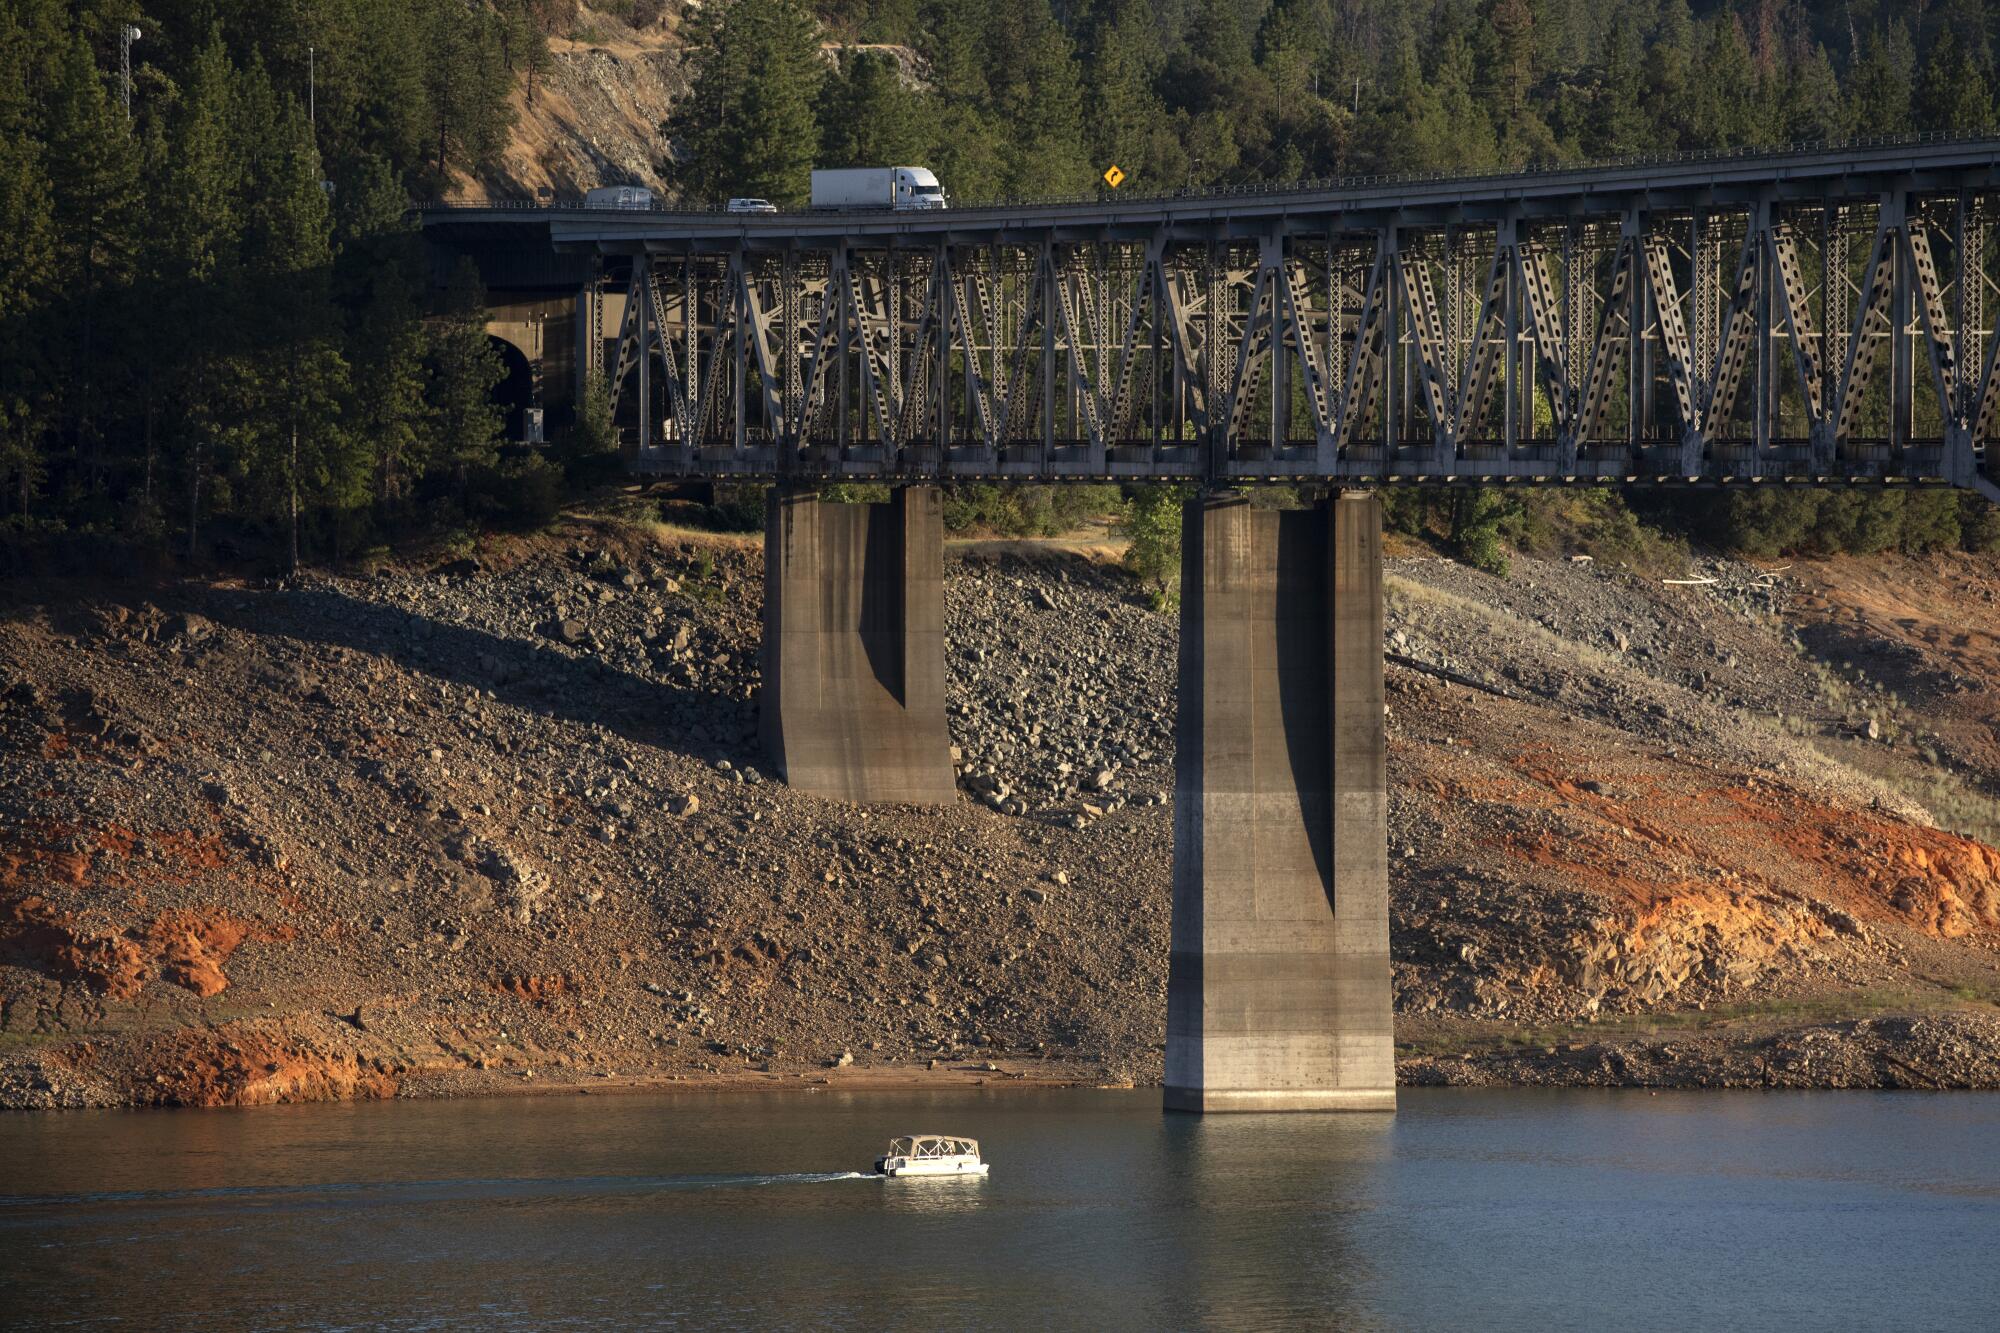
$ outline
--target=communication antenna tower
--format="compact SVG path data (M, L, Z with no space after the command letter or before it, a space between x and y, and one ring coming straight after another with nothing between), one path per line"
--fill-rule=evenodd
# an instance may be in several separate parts
M131 45L142 37L142 30L136 25L126 24L121 31L121 59L122 99L124 111L129 121L131 113Z

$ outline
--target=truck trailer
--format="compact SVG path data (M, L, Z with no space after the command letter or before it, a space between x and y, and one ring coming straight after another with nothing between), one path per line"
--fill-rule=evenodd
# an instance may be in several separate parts
M941 209L947 206L941 187L932 171L921 167L883 167L827 170L814 170L811 174L811 207L816 210L882 210L903 211Z
M587 191L585 198L585 207L633 210L650 210L655 205L652 190L642 186L618 185L597 187Z

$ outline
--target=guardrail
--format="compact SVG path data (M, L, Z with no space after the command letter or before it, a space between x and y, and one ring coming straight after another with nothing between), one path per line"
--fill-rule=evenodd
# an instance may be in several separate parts
M1348 192L1402 185L1477 184L1656 168L1767 160L1775 163L1841 152L1961 144L1989 143L2000 157L2000 137L1925 131L1912 135L1880 136L1797 143L1780 148L1765 147L1695 151L1673 154L1623 156L1580 163L1535 163L1503 171L1465 173L1446 171L1380 173L1279 182L1255 182L1172 191L1056 195L953 202L959 208L997 209L1130 203L1200 202L1300 193ZM655 203L645 209L589 204L581 200L484 199L413 202L414 212L488 211L561 212L582 210L694 217L748 217L711 206L684 206ZM827 210L779 209L779 217L825 217Z

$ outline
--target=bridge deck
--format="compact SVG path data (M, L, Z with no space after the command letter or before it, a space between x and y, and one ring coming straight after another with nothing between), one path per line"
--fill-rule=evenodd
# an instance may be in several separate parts
M1926 483L1986 487L1986 444L2000 427L1994 308L2000 305L2000 138L1847 145L1779 154L1736 154L1477 177L1401 177L1199 194L1051 201L917 213L730 214L489 205L431 207L422 216L434 245L477 256L495 288L575 282L581 371L610 380L635 469L676 475L732 477L1312 480L1336 482Z

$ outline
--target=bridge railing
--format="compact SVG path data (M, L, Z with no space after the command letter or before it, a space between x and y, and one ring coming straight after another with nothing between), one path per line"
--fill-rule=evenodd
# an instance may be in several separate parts
M1146 192L1112 191L1007 197L954 203L966 208L1022 208L1123 203L1201 202L1300 193L1348 192L1404 185L1455 183L1476 184L1554 176L1762 160L1778 162L1837 153L1991 141L1990 136L1938 131L1797 142L1787 145L1687 151L1669 154L1636 154L1572 163L1536 162L1515 168L1483 172L1429 171L1360 174L1289 181L1254 182ZM579 210L695 217L738 216L712 205L656 202L644 209L588 204L581 200L499 199L415 201L412 208L420 212L484 211L563 212ZM778 216L824 216L823 209L778 209Z

